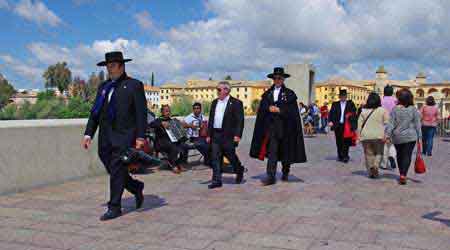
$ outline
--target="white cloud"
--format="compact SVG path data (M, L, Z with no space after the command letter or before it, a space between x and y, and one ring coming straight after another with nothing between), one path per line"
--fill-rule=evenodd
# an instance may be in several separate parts
M10 7L10 6L7 0L0 0L0 9L9 9Z
M54 27L62 24L62 20L52 11L48 9L46 5L42 2L38 0L33 1L31 0L21 0L14 8L15 13L29 21L35 22L39 24L47 24Z
M16 59L9 55L0 55L0 60L4 62L4 67L8 69L13 71L14 73L24 77L28 80L34 83L40 81L42 78L43 69L39 68L23 62L17 59Z
M96 70L95 63L103 58L105 51L122 50L126 56L134 59L127 69L131 74L142 79L147 79L154 71L158 81L180 80L193 77L219 79L230 73L234 77L261 79L275 66L293 63L311 62L317 66L317 77L321 80L333 75L342 75L350 78L369 79L374 77L376 68L379 64L385 64L393 79L402 79L415 76L418 71L425 71L433 80L450 79L450 51L447 46L450 42L450 31L447 27L450 22L450 17L445 13L450 7L450 2L439 0L410 0L345 1L340 4L335 0L286 0L281 2L269 0L250 1L234 0L210 0L206 4L212 15L209 19L189 22L161 33L161 42L157 44L147 44L128 38L119 38L115 40L100 40L72 47L62 47L54 44L32 43L28 47L34 58L45 65L63 60L68 62L73 71L82 76ZM134 16L142 28L154 34L155 24L149 13L144 11Z

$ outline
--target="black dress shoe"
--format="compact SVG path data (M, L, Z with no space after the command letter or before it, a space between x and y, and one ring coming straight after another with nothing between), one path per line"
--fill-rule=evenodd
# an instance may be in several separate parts
M101 222L102 221L106 221L109 220L114 219L122 215L121 209L108 209L108 211L100 217Z
M208 184L208 189L213 189L222 187L222 183L213 183L209 185Z
M349 157L345 158L341 161L344 163L348 163L349 162L349 158L347 158Z
M271 177L270 177L266 178L266 179L262 181L263 186L275 185L274 184L276 183L276 179Z
M281 178L282 181L287 182L288 182L288 180L289 174L283 173L282 177Z
M243 172L240 172L236 174L236 184L241 184L243 180L243 174L244 176Z
M144 191L144 185L142 185L142 188L137 192L139 193L135 194L136 209L140 209L142 207L144 200L143 189Z

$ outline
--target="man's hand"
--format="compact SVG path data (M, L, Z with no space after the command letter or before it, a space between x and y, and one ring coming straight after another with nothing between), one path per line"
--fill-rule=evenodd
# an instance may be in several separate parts
M236 136L234 136L234 141L235 143L239 143L241 139L240 137Z
M145 140L146 139L139 138L137 140L136 138L135 145L136 149L142 149L144 148Z
M169 126L169 122L163 121L162 120L161 124L163 127L167 129Z
M211 139L208 135L208 137L206 137L206 141L208 144L211 143Z
M391 139L386 137L385 139L385 143L388 144L392 144L391 141Z
M269 107L269 111L273 113L279 113L280 111L281 110L277 107L272 105L270 106Z
M91 138L87 136L86 135L83 139L81 144L83 148L87 150L87 148L88 150L92 142Z
M328 125L329 127L333 127L334 123L333 125L333 122L329 122Z

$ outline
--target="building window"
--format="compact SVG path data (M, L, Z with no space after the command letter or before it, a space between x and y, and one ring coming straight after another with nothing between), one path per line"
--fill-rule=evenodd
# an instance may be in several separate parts
M245 92L247 92L247 86L245 89Z
M247 98L248 97L246 93L244 96L244 98Z
M239 99L239 94L237 94L237 98Z
M237 88L237 92L239 92L239 88Z
M327 95L326 96L325 94L324 99L327 99Z

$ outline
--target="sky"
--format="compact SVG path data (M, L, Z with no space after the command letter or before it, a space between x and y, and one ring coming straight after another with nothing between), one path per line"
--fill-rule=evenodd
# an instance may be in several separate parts
M391 79L412 79L420 72L424 72L432 83L450 79L450 14L450 1L444 0L278 0L125 0L118 1L97 0L0 0L0 72L17 88L44 88L43 73L48 66L61 61L66 61L73 75L86 79L90 74L102 70L95 64L103 59L106 51L121 50L127 58L134 59L127 66L127 73L147 83L153 71L157 85L167 82L183 82L187 79L222 79L229 74L234 79L263 79L276 66L282 66L289 63L310 63L314 65L318 81L338 76L354 79L374 79L377 66L384 65L390 74Z

